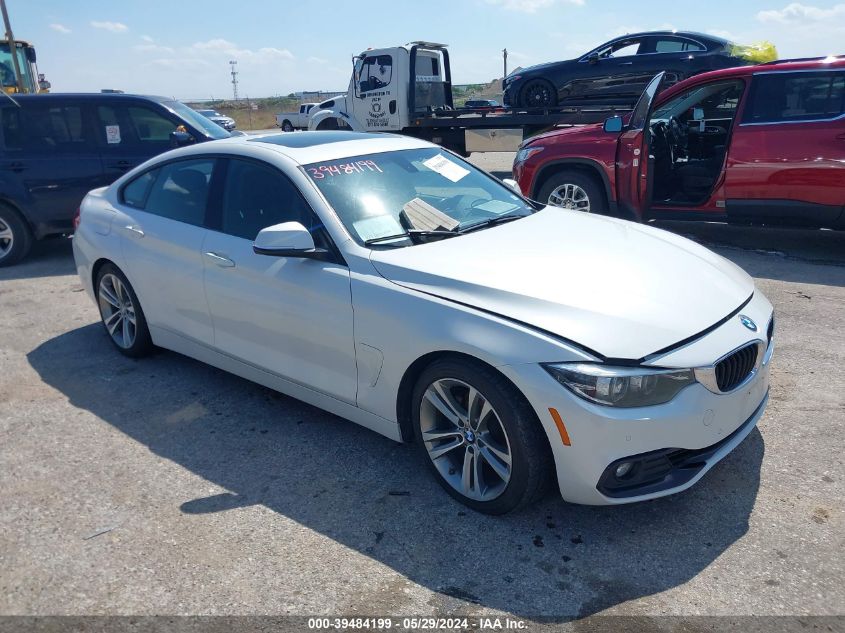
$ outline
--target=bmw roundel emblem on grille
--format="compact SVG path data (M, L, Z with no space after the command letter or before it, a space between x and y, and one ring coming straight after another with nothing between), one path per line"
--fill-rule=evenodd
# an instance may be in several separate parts
M739 315L739 318L742 324L748 329L752 331L757 331L757 326L755 322L749 317L745 315Z

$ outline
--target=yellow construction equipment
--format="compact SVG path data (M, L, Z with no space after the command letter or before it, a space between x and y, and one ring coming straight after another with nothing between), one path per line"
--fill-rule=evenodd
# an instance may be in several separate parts
M13 35L6 6L5 0L0 0L0 7L5 27L5 39L0 42L0 83L5 93L33 93L48 92L50 84L38 71L36 63L36 51L31 43L21 40L16 40Z

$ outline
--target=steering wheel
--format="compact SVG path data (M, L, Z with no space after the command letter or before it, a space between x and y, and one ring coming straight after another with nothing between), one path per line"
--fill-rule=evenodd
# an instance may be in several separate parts
M472 215L478 205L485 201L476 196L467 194L458 194L447 199L449 208L449 214L455 219L459 221L464 221Z
M667 123L663 121L656 121L651 127L652 136L653 140L652 145L652 149L656 155L668 155L670 159L670 164L674 164L674 154L673 145L669 137L669 132Z
M671 144L682 149L686 149L688 142L688 130L686 125L673 116L670 116L667 123L668 129L668 135L670 136Z

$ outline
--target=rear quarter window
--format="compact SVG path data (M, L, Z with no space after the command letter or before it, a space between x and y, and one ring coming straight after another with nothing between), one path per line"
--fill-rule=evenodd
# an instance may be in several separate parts
M158 169L153 169L142 174L124 186L120 195L120 200L125 204L134 208L143 209L146 203L147 197L158 173Z

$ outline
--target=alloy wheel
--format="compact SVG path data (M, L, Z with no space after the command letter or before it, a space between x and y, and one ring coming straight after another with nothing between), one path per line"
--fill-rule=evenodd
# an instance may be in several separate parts
M553 105L553 97L551 87L544 82L538 81L534 81L525 87L523 99L526 107L540 107Z
M101 278L98 294L98 303L102 319L108 332L116 344L123 349L130 349L134 343L137 333L137 322L136 309L128 290L120 278L113 274L107 273Z
M500 496L505 490L511 478L513 458L509 439L499 416L486 397L470 384L453 378L443 378L432 382L424 392L420 406L420 428L423 442L429 457L444 480L461 495L477 501L490 501Z
M10 253L14 245L14 234L10 226L0 219L0 260Z
M568 183L559 186L554 189L549 196L548 201L548 205L589 213L591 209L590 200L586 191L581 186L574 184Z

